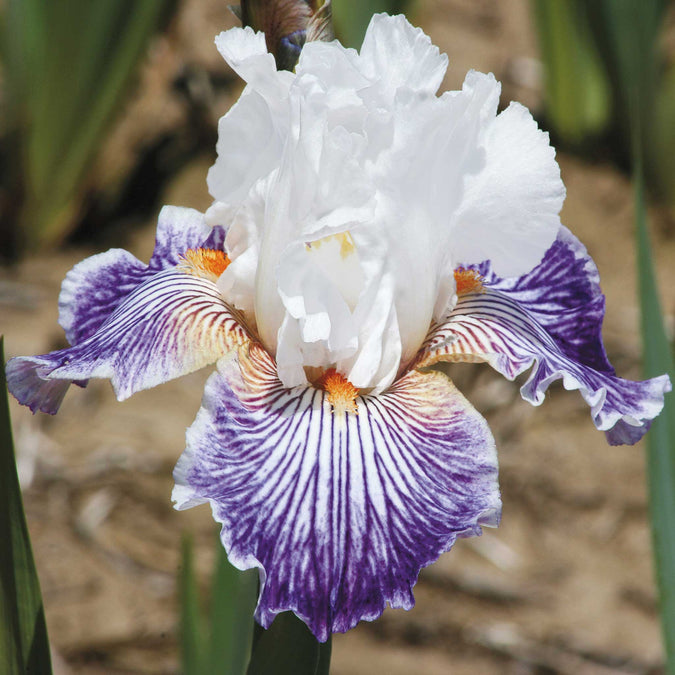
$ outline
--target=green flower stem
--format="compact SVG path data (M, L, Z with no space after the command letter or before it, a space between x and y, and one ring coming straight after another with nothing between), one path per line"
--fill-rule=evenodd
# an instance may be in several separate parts
M277 616L268 630L263 629L256 623L254 628L253 649L247 675L328 675L330 668L330 662L332 642L330 636L326 643L319 643L303 622L290 612L284 612Z

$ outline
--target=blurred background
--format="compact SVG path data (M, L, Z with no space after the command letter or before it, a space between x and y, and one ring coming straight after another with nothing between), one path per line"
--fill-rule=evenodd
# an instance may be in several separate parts
M243 85L221 59L212 41L216 33L239 24L223 0L68 1L6 0L0 4L2 44L0 86L0 333L5 333L7 357L44 352L67 345L57 322L57 297L64 274L83 257L119 245L146 261L152 250L157 212L164 203L207 209L206 171L214 161L218 119L238 97ZM652 568L643 446L610 448L594 428L582 398L555 385L538 411L519 399L518 388L484 366L458 365L451 369L459 388L488 419L499 448L504 511L501 528L462 542L420 575L414 611L386 611L382 619L334 638L332 674L397 674L510 675L655 675L665 672ZM441 89L459 89L468 68L493 72L502 83L502 108L514 99L527 105L554 142L568 194L561 219L584 242L598 266L608 305L603 337L611 360L622 377L641 379L641 350L636 283L628 108L642 105L645 124L638 132L644 151L656 269L669 334L675 323L675 10L666 0L633 4L652 14L634 27L649 46L642 62L625 62L612 27L611 1L495 0L422 0L403 2L334 0L338 36L358 46L368 14L385 8L404 10L450 58L450 68ZM180 513L171 509L172 470L199 405L208 369L118 403L107 381L68 394L58 417L35 416L12 402L12 415L24 500L41 582L57 674L180 673L177 588L181 532L190 532L195 545L195 568L205 599L214 558L214 525L207 506ZM637 104L625 87L625 71L642 84Z

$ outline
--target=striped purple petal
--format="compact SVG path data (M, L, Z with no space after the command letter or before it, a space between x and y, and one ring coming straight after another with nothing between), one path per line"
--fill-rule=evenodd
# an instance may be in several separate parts
M66 332L66 337L71 345L75 345L92 336L126 297L142 283L158 272L176 266L181 255L187 250L201 247L222 249L224 237L222 228L212 229L205 224L203 214L192 209L165 206L159 214L155 248L148 266L123 249L114 249L85 259L69 271L63 283L59 300L59 322Z
M462 294L448 319L432 329L423 348L418 367L441 361L486 361L510 380L534 365L521 391L523 398L536 405L542 403L550 382L561 379L566 390L578 389L591 408L591 415L597 428L605 431L610 444L634 444L647 432L652 419L662 410L664 394L671 389L669 378L664 376L641 382L628 381L617 377L607 359L601 336L601 325L604 315L604 298L599 287L597 269L581 243L565 228L561 228L558 238L535 269L518 279L502 279L493 274L487 262L476 268L483 278L483 291Z
M223 301L214 281L178 268L157 273L144 282L121 302L117 308L93 335L73 347L34 357L16 357L7 363L8 390L22 403L33 410L55 414L71 382L80 384L85 380L94 377L111 379L118 398L122 400L139 391L188 373L214 362L234 347L247 341L248 337L238 318Z
M605 298L601 291L598 269L583 245L566 227L561 226L556 240L537 267L522 277L503 279L493 273L488 262L476 267L482 276L487 287L504 292L526 309L538 324L546 330L569 358L596 370L615 374L614 370L607 358L601 333L605 309Z
M208 381L202 407L187 435L187 447L176 468L174 498L179 509L210 501L215 519L223 524L222 539L232 564L241 569L260 567L261 587L256 618L266 628L277 613L292 609L322 642L333 632L345 632L361 620L375 620L389 602L392 607L411 608L414 602L412 591L420 570L450 548L458 536L479 535L482 525L497 525L500 511L495 444L486 423L443 374L410 372L382 395L356 398L358 412L333 413L325 392L312 387L284 388L277 377L275 364L262 348L252 344L250 354L219 362L219 371Z

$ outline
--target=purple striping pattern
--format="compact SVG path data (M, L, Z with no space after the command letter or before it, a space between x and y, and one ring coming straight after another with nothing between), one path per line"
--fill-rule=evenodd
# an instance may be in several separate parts
M567 390L578 389L591 408L591 414L596 427L607 432L608 441L613 444L637 442L649 428L650 420L661 411L665 392L671 389L667 375L641 382L623 380L606 371L597 371L570 358L549 331L545 329L527 309L505 292L486 288L485 293L472 293L461 296L448 320L433 330L427 340L422 365L428 365L439 360L456 361L485 361L511 380L534 364L533 370L521 390L522 397L536 405L544 401L546 390L551 382L561 378Z
M141 284L157 273L176 266L181 255L190 248L214 248L223 250L225 231L219 227L212 229L205 224L203 215L192 209L165 206L159 214L155 248L148 266L123 249L114 249L85 259L69 271L63 283L59 300L59 322L66 332L66 337L71 345L76 345L93 335L125 298Z
M358 413L332 414L324 392L308 386L285 390L277 378L275 364L262 348L252 344L250 354L222 361L207 385L202 408L187 435L187 447L176 468L174 499L180 509L209 500L216 519L223 524L222 538L232 564L242 569L260 566L262 583L256 618L267 628L278 611L293 610L322 642L331 632L348 630L360 620L377 619L388 601L393 607L409 608L414 604L412 589L420 570L450 548L458 536L479 534L481 525L497 525L500 509L494 441L485 422L441 373L409 373L382 396L357 398Z
M601 330L605 307L605 300L600 288L598 270L583 244L565 227L561 226L558 237L538 266L528 273L518 278L503 279L492 273L489 261L475 267L483 277L486 287L502 292L527 310L531 317L551 335L561 351L571 359L599 371L614 374L614 370L607 358L601 335Z
M139 390L148 388L193 371L215 361L232 349L248 341L248 336L234 312L224 303L215 283L174 269L154 274L125 299L95 334L73 347L34 357L17 357L8 362L7 375L11 393L34 412L38 410L52 414L56 412L69 385L93 377L110 378L118 398L122 400Z

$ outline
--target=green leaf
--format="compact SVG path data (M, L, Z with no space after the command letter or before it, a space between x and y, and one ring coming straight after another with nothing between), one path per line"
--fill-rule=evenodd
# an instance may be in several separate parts
M649 493L655 566L659 589L660 607L668 674L675 675L675 399L672 393L666 397L664 409L659 417L655 419L647 436ZM675 370L672 353L664 328L655 278L648 233L643 180L640 162L634 178L639 286L645 376L653 377L667 372L675 383Z
M330 666L331 638L325 643L319 643L304 623L291 612L283 612L276 617L269 629L265 630L258 628L254 642L252 657L246 675L328 675Z
M185 535L182 542L182 565L179 580L179 599L181 611L181 628L182 666L184 675L243 675L251 649L254 610L256 598L257 574L255 570L240 572L229 563L224 549L218 537L216 544L216 558L210 593L210 612L208 624L201 608L198 585L193 562L193 547L191 538Z
M654 125L648 129L649 134L648 139L649 147L654 149L650 154L654 163L653 182L660 198L669 203L671 207L675 207L675 64L670 63L669 68L665 71L656 95L656 100L654 112L655 120Z
M626 157L632 152L634 161L638 159L634 143L639 143L641 149L639 157L647 177L651 179L660 163L656 158L660 154L673 152L675 148L664 145L664 139L656 136L657 93L662 85L662 73L659 35L663 26L668 0L596 0L582 3L587 15L607 71L613 92L616 125L626 140Z
M653 265L647 225L643 169L645 158L643 152L647 131L652 124L654 83L657 70L656 40L665 7L665 0L647 0L643 3L635 3L628 0L603 0L592 7L606 28L597 35L606 42L606 52L624 108L625 126L630 130L634 172L635 207L637 259L645 375L651 377L668 373L672 382L675 378L672 350L665 333ZM672 394L666 396L663 412L654 421L646 439L648 451L647 467L655 568L659 591L659 600L668 674L675 675L675 401Z
M219 537L216 544L216 564L210 597L211 601L209 663L210 667L208 673L226 673L234 675L243 675L251 649L253 625L253 615L255 607L257 584L257 573L254 569L242 572L233 567L229 562Z
M192 539L187 535L183 535L181 548L182 556L182 563L179 578L180 629L182 663L183 675L207 675L208 671L204 667L204 631L201 618L198 588L193 562L193 548Z
M9 675L21 675L28 673L47 675L51 673L50 653L43 604L22 502L22 498L16 468L14 449L11 430L4 364L4 341L0 336L0 362L3 366L0 375L0 540L0 633L0 672Z

